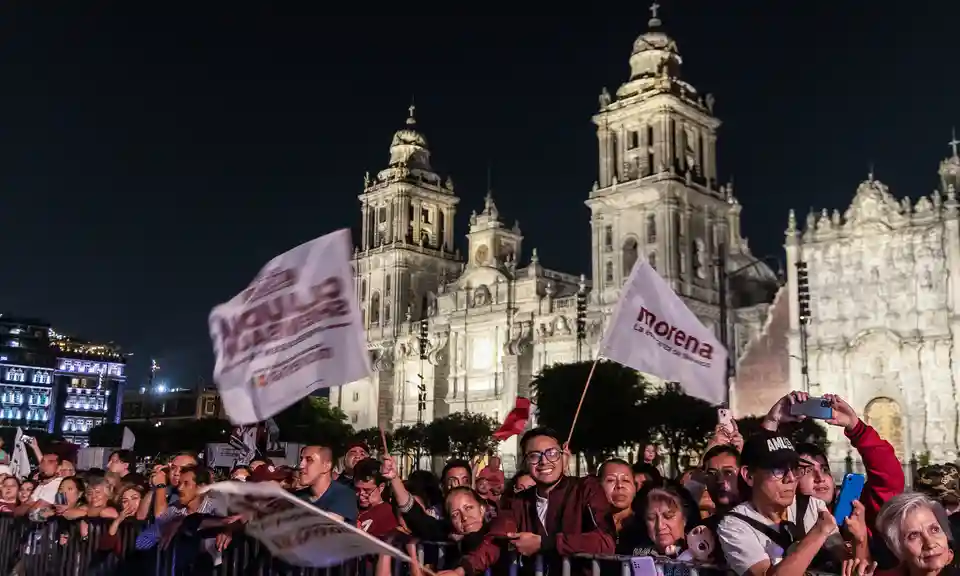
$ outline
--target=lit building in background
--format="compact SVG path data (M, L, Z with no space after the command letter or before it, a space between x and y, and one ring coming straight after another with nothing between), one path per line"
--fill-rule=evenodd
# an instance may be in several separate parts
M124 423L141 422L150 422L158 426L172 422L213 418L227 418L218 391L214 388L200 390L174 387L168 387L162 379L153 379L151 386L125 392L122 404L122 416L120 421Z
M18 318L0 313L0 426L49 431L54 432L54 371L56 356L51 347L49 323L38 319Z
M126 378L125 357L117 346L110 344L98 344L60 335L50 330L50 346L55 356L54 387L54 417L51 431L62 435L67 441L83 446L87 446L89 430L101 424L119 421L123 384Z

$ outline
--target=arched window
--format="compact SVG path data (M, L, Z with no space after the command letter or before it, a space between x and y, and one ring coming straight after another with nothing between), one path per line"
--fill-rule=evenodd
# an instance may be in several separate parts
M657 240L657 229L656 214L651 214L647 216L646 229L647 243L655 243Z
M391 307L388 302L383 304L383 322L385 325L390 323L391 319Z
M605 265L605 281L608 283L612 283L614 279L613 263L608 261Z
M636 239L632 237L628 237L623 243L622 252L622 273L627 276L632 270L638 258L638 244Z
M385 297L390 297L392 293L392 277L388 274L385 278Z
M372 293L370 301L370 325L379 325L380 321L380 309L381 301L379 290Z
M364 280L361 280L360 297L361 301L365 301L366 300L367 292L367 284L366 279L362 279Z

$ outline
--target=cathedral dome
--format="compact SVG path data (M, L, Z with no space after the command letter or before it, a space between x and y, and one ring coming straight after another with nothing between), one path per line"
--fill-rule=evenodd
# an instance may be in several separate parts
M430 154L426 139L417 129L414 115L415 107L411 105L409 109L410 114L406 121L406 125L395 133L391 142L389 166L393 167L405 164L410 170L418 170L431 171Z
M676 42L661 28L663 22L655 15L659 7L656 3L651 6L653 17L648 21L648 31L638 37L634 43L630 59L631 73L631 79L665 75L677 77L681 60Z

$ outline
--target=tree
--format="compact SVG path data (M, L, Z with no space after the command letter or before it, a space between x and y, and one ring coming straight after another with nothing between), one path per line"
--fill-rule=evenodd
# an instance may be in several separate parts
M810 418L797 422L790 422L780 425L779 432L791 440L794 444L805 443L810 443L825 451L829 445L826 428L819 422ZM737 420L738 429L745 440L761 431L763 418L758 416L749 416Z
M578 419L570 448L572 452L585 454L589 471L594 472L601 461L636 438L633 428L641 421L639 407L646 395L647 383L637 372L614 362L602 361L597 364ZM540 425L554 429L562 436L569 432L586 382L594 362L579 363L547 366L531 383Z
M493 433L499 428L499 423L491 417L481 413L473 413L459 412L447 416L454 423L453 432L451 437L453 452L463 458L471 459L477 456L495 453L500 441L493 437Z
M379 427L371 427L357 431L350 440L352 442L362 442L367 445L372 454L383 454L383 440L381 436L381 431ZM392 439L392 435L388 432L384 431L389 449L394 451L394 443Z
M638 421L644 423L641 429L645 428L648 435L644 437L643 432L634 439L639 442L655 441L666 450L671 457L675 475L679 475L681 456L690 451L699 451L704 448L717 423L717 411L716 407L698 398L684 394L678 384L668 383L664 388L646 399L641 407L642 417Z
M425 452L426 434L426 425L419 423L412 426L402 426L393 431L393 441L391 445L391 451L404 455L412 455L418 451Z
M347 422L347 415L339 408L331 405L326 397L307 396L275 416L274 419L279 428L282 441L324 445L331 448L338 455L342 454L348 439L354 435L354 430Z

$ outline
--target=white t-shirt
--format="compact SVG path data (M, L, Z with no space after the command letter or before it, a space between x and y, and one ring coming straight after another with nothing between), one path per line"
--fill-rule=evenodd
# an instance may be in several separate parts
M41 500L53 505L56 501L56 496L63 478L56 477L44 483L41 483L36 486L30 497L30 501L35 502Z
M746 573L748 569L760 562L768 559L775 566L784 556L786 552L766 535L741 519L727 514L718 525L718 537L729 569L739 575ZM816 523L821 510L827 510L827 506L822 500L812 497L803 516L803 526L808 533ZM778 531L779 527L767 518L759 514L750 501L735 507L730 511L758 521ZM798 525L797 519L796 500L787 511L787 520Z

